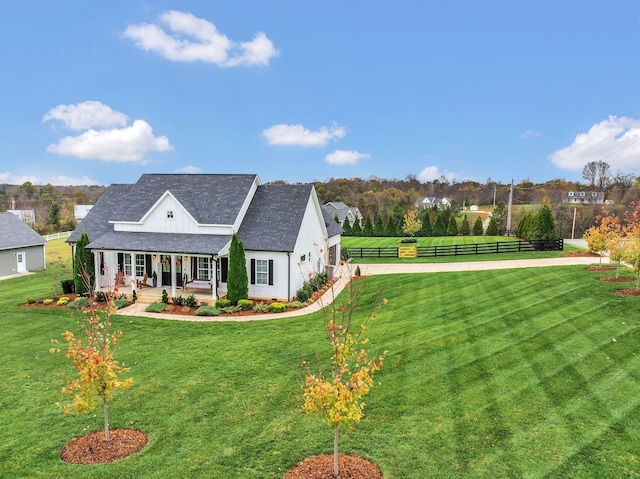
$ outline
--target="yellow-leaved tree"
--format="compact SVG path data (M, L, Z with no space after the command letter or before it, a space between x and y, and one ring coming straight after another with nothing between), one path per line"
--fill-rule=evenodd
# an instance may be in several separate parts
M64 405L56 404L63 408L65 414L69 414L71 408L77 412L84 414L94 410L100 403L103 407L105 442L110 441L108 411L108 404L115 390L129 388L133 382L132 378L121 380L119 375L130 370L115 359L114 354L124 333L121 329L112 331L111 317L117 309L114 302L117 289L103 294L106 301L105 309L99 309L93 301L89 301L88 310L83 312L78 321L82 334L80 338L68 330L63 335L68 347L66 357L72 360L73 366L77 373L77 377L67 382L66 386L62 388L62 393L73 397L72 403ZM88 288L92 288L85 269L82 273L82 278ZM56 347L50 349L51 353L60 352ZM93 299L93 290L89 289L90 293L89 297ZM57 344L57 339L51 341Z
M609 250L612 241L621 236L621 225L619 220L617 217L604 214L596 218L597 224L586 231L583 237L586 241L590 252L591 251L600 254L600 265L602 262L602 254Z
M319 367L317 373L312 373L307 362L302 362L306 372L304 386L304 409L306 413L318 412L322 415L326 424L334 428L334 478L339 475L338 454L338 445L340 426L346 426L352 428L361 421L365 404L363 398L368 394L374 383L374 375L383 366L383 358L386 352L370 356L364 346L369 342L364 336L370 321L374 320L380 307L387 304L381 293L377 294L370 309L366 312L361 308L356 312L366 286L366 280L348 281L342 294L324 309L324 328L332 349L331 366L325 370Z

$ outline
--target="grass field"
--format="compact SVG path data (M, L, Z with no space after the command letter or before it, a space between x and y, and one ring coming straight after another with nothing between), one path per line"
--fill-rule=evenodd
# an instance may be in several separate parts
M370 328L371 348L389 349L387 360L367 401L366 416L356 431L343 431L340 450L369 458L379 465L387 478L606 478L640 477L640 298L613 296L614 283L598 282L598 274L571 267L369 277L367 298L382 287L390 303ZM0 282L0 432L0 478L282 478L286 470L306 456L332 451L332 431L316 416L305 416L301 408L301 358L326 357L327 349L320 313L294 318L252 323L189 323L138 318L117 317L118 324L128 324L119 354L130 368L135 384L110 404L112 428L129 427L148 432L149 444L139 453L118 462L97 466L68 465L58 458L60 448L72 437L101 429L101 416L63 416L53 403L64 399L59 390L72 373L70 364L63 354L49 355L50 341L68 329L77 331L77 324L66 310L25 309L17 306L27 298L48 295L51 280L44 272Z
M565 243L563 251L555 251L511 253L472 255L437 257L426 257L405 259L393 258L353 258L353 262L362 264L369 263L438 263L505 260L561 257L566 252L577 251L581 249ZM442 237L416 237L417 242L409 246L443 246L457 244L491 243L500 242L517 241L519 238L500 236L446 236ZM341 248L365 248L378 247L382 248L391 247L396 248L403 245L401 241L407 238L399 237L341 237Z

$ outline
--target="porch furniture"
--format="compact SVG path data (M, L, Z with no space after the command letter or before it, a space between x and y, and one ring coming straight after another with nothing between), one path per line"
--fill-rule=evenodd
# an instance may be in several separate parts
M212 290L212 280L205 279L193 278L189 279L186 274L184 276L183 285L183 289L187 289L188 285L191 284L191 288L200 289L207 289Z
M123 284L125 284L123 272L117 272L115 278L115 286L125 285Z
M149 274L145 273L142 280L136 280L137 286L139 288L146 287L150 287L152 286L148 284L148 275Z

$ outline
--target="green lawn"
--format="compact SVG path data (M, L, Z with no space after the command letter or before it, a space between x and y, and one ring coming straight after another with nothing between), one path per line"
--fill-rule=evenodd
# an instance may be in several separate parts
M640 477L640 298L612 295L620 285L598 281L598 275L579 266L569 267L413 275L380 276L366 279L370 294L383 287L390 302L370 328L371 347L390 351L367 402L366 417L356 430L343 432L340 450L368 457L379 465L387 478L507 478L524 477L565 478ZM68 312L20 308L17 303L49 293L51 280L45 272L0 282L0 432L0 478L281 478L287 469L306 456L332 451L332 431L317 417L302 413L300 360L326 356L327 348L320 313L297 318L251 323L193 323L118 317L118 324L128 323L119 356L130 366L135 385L112 401L110 412L112 427L133 427L149 433L149 444L139 453L115 463L97 466L68 465L58 458L60 448L72 437L101 428L101 416L63 416L53 403L65 399L59 392L72 367L63 354L49 355L50 338L58 338L65 329L77 330L77 324Z
M440 257L425 257L405 259L393 258L353 258L353 262L362 264L387 263L441 263L522 259L549 258L561 257L566 252L577 251L581 249L565 243L563 251L555 251L512 253L452 256ZM444 246L458 244L494 243L499 242L517 241L519 238L500 236L446 236L442 237L416 237L417 243L406 244L406 246ZM401 241L407 238L399 237L343 237L341 241L341 248L365 248L378 247L382 248L403 246Z

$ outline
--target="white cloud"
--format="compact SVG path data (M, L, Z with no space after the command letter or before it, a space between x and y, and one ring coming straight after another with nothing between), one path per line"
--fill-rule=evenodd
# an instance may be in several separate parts
M216 64L221 67L230 67L244 65L268 65L271 58L277 56L278 52L269 38L262 32L257 32L251 41L243 42L234 42L219 32L216 26L207 20L196 17L190 13L177 11L167 11L160 16L160 22L167 26L169 34L158 25L146 23L130 26L124 31L124 36L134 41L139 48L156 53L169 60L175 61L192 62L199 61Z
M311 131L300 125L278 124L264 130L262 134L271 145L303 146L308 147L318 147L325 146L329 141L343 138L346 134L346 129L335 124L330 128L322 127L315 131Z
M73 130L83 130L91 128L111 128L125 126L128 121L128 117L122 113L112 110L109 106L105 105L98 101L86 101L73 105L58 105L45 114L42 120L43 122L52 121L60 121Z
M100 183L85 176L81 178L72 178L64 176L55 176L48 178L44 178L44 179L33 176L14 175L9 172L0 173L0 183L3 183L15 185L21 185L27 181L31 182L32 184L41 185L50 184L56 186L67 186L90 185L100 185Z
M529 138L542 136L542 132L535 130L527 130L520 135L520 137L524 139Z
M175 170L175 173L191 174L195 174L202 173L202 169L199 167L197 167L190 165L185 166L185 167L178 169Z
M610 165L612 170L618 170L640 172L640 120L624 117L609 116L608 118L592 126L588 132L578 134L572 145L556 151L547 157L557 167L574 171L581 171L587 163L594 161L605 161Z
M47 147L47 152L63 155L68 155L86 159L97 159L105 161L126 162L141 162L148 151L167 151L173 148L165 136L154 137L153 131L149 124L142 120L135 120L133 125L127 127L102 130L89 129L80 135L63 137L57 144L52 144Z
M447 170L440 171L437 166L428 166L421 171L418 175L419 180L423 182L433 181L436 180L441 180L443 176L447 181L451 182L459 176L455 173Z
M357 151L336 150L336 151L325 156L325 160L329 163L335 165L341 165L354 164L358 163L361 159L367 159L371 157L371 155L367 153L361 153Z

